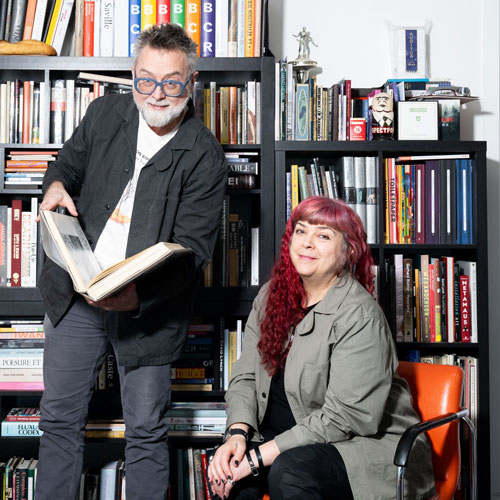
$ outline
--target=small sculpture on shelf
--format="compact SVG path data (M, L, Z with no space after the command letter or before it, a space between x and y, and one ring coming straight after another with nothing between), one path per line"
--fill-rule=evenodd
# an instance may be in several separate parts
M394 128L394 120L393 97L388 93L380 92L375 95L372 100L372 122L371 127L373 140L382 140L386 139L393 140Z
M291 35L299 41L299 49L297 58L291 62L296 73L298 83L304 83L314 74L320 73L322 69L317 66L317 62L310 59L310 43L317 47L319 46L314 41L309 31L304 26L298 34L293 34Z

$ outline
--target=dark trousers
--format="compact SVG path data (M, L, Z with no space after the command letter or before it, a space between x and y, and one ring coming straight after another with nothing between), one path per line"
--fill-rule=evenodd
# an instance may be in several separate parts
M85 428L89 403L100 368L103 363L110 342L117 355L117 313L111 313L88 305L82 298L78 298L61 322L55 328L47 317L45 321L44 379L45 389L41 402L41 417L40 428L44 431L40 443L36 490L36 500L76 500L83 462ZM167 498L169 467L166 414L170 401L170 365L133 367L118 366L123 412L126 428L125 436L126 496L133 500L163 500Z
M337 449L332 444L313 444L287 450L279 455L271 466L256 478L250 476L236 483L230 496L230 500L260 500L265 493L269 493L271 500L353 500L352 494L344 462Z

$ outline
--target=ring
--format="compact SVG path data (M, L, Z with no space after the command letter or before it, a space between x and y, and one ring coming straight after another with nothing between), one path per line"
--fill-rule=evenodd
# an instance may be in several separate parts
M233 480L231 479L227 479L227 483L231 485L233 484Z

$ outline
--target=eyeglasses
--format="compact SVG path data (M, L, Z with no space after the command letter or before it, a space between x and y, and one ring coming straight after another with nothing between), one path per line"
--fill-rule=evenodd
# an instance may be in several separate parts
M184 83L174 80L164 80L159 82L154 79L145 77L141 78L134 78L134 87L137 92L144 95L150 95L154 93L157 87L160 87L166 97L180 97L183 93L185 88L193 76L191 73Z

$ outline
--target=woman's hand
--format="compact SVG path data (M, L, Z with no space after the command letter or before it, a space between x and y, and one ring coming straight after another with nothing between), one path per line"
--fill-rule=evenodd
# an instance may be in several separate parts
M240 471L240 465L243 459L247 447L245 438L240 435L233 435L221 446L217 450L208 467L208 477L212 491L222 498L227 498L234 482L248 474L250 470L248 466L248 473L244 475L244 470Z

